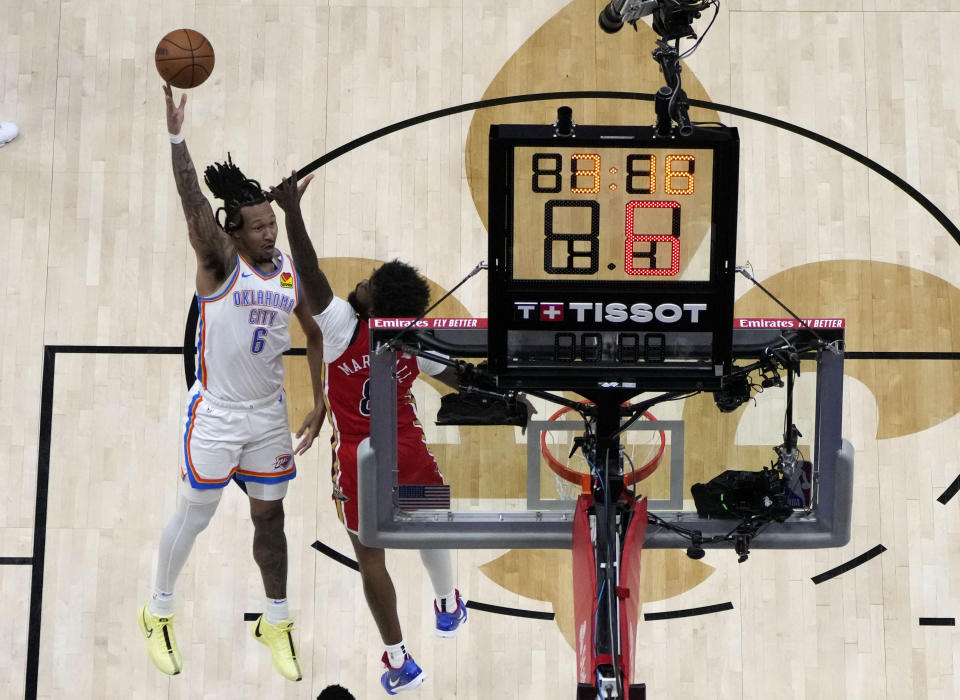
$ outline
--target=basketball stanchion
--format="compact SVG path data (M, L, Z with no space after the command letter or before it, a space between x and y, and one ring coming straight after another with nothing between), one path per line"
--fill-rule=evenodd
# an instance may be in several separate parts
M727 470L708 482L690 487L696 511L684 510L684 421L656 419L651 412L661 403L682 400L701 392L683 385L654 394L627 375L658 372L665 361L607 367L624 375L619 387L605 384L577 391L585 400L575 400L559 393L596 367L580 362L550 378L533 370L521 393L503 385L484 365L457 359L482 357L491 345L488 319L425 319L405 338L397 340L397 329L409 325L409 319L371 319L371 346L385 345L395 352L371 353L371 441L358 469L361 541L372 546L415 548L572 548L577 687L576 700L646 700L646 687L631 677L639 621L641 556L644 549L685 548L690 558L702 558L706 548L733 548L740 562L746 561L751 547L780 549L838 547L849 542L852 493L852 448L842 438L843 354L843 319L809 319L817 334L790 319L737 319L730 352L738 361L712 396L719 410L728 412L747 402L760 387L786 388L785 430L775 465L755 470ZM562 406L548 420L527 425L527 509L489 499L492 508L403 508L396 480L396 352L415 354L456 369L460 382L460 403L451 402L439 423L451 425L516 425L528 395ZM815 368L804 368L805 386L817 385L814 402L804 399L803 413L814 416L810 432L814 446L808 494L801 500L791 498L792 473L807 467L798 448L792 396L801 359L815 360ZM650 496L659 486L648 479L641 494L637 484L654 474L665 459L669 468L669 499ZM569 490L558 501L541 492L545 467ZM529 346L549 358L558 345ZM564 419L575 413L582 421Z
M598 689L601 685L601 667L614 665L614 654L618 655L616 666L622 670L623 687L627 689L627 700L646 700L645 683L630 684L632 657L639 618L639 587L641 568L641 555L647 522L647 500L624 499L629 521L622 550L615 565L619 572L619 581L615 593L617 604L615 619L619 621L619 648L601 653L598 648L597 637L601 609L600 602L606 591L602 584L598 599L596 556L591 538L590 510L593 503L593 496L587 492L578 498L573 529L573 582L577 664L577 700L596 700Z

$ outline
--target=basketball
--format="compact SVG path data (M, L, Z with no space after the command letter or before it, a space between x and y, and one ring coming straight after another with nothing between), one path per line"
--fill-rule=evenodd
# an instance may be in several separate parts
M158 44L155 53L155 63L158 71L162 78L171 85L180 89L193 88L203 83L210 75L214 66L215 58L212 46L203 34L191 29L178 29L170 32L163 37Z

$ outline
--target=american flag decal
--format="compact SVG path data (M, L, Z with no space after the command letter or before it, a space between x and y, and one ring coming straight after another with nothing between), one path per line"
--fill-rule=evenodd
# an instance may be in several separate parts
M403 510L432 509L450 509L450 485L411 485L405 484L397 486L397 506Z

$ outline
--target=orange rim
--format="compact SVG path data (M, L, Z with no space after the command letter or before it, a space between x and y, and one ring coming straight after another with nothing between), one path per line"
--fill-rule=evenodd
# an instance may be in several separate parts
M573 484L579 484L584 492L588 492L590 488L590 474L585 474L571 469L556 459L550 452L546 442L546 430L541 433L541 453L546 458L549 468L560 477ZM649 477L658 467L665 449L665 434L664 430L659 430L660 446L656 454L645 464L624 477L624 486L631 486ZM547 421L554 421L572 409L565 405L555 412ZM654 415L648 411L643 413L644 417L650 420L657 420ZM582 401L583 404L592 405L590 401Z

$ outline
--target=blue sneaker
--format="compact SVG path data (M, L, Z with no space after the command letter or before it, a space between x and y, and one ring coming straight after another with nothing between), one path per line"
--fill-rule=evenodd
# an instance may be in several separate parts
M434 606L436 618L436 626L435 631L437 636L448 638L456 636L458 630L461 624L467 622L467 609L457 589L455 592L457 603L457 607L455 611L451 612L441 612L434 601Z
M409 654L406 654L403 665L396 670L390 666L386 652L383 653L382 660L387 669L382 675L381 684L389 695L394 695L400 691L412 690L420 686L426 679L426 674L416 663Z

